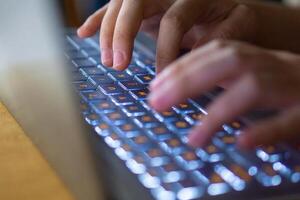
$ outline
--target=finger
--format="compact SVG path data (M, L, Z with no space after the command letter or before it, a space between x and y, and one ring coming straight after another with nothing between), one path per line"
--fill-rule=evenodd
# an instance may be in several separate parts
M243 114L248 111L256 105L258 100L258 92L253 80L250 76L245 76L220 97L216 99L208 109L208 113L207 117L203 120L201 124L194 127L189 136L189 145L196 147L205 145L216 132L221 128L223 124L231 122L239 116Z
M255 20L253 11L248 8L247 6L243 5L239 5L234 8L227 18L209 32L204 36L195 44L194 48L201 46L214 39L233 39L251 42L255 35L256 31L256 27L254 22Z
M149 97L149 103L156 109L160 111L164 110L185 100L188 98L195 97L215 87L219 83L233 77L244 69L239 66L240 63L235 63L236 60L230 49L218 50L212 49L209 55L206 54L207 52L201 49L181 59L166 69L151 86L151 93ZM211 47L207 46L208 52ZM221 45L219 44L212 44L212 46L217 45Z
M295 142L300 141L300 106L290 109L276 117L258 122L247 130L245 130L238 140L238 145L243 148L248 148L246 149L252 148L258 145L267 145L285 142Z
M129 64L131 59L134 41L134 40L143 20L143 15L144 1L142 0L138 1L134 0L127 0L124 1L119 13L116 24L113 37L113 62L114 68L118 70L122 70L126 68Z
M169 64L174 60L175 60L178 55L180 48L181 42L183 38L185 33L191 28L196 21L200 15L200 13L197 9L201 2L197 0L188 1L184 0L178 0L171 6L162 19L160 24L158 40L157 47L157 72L159 73L163 68Z
M97 11L89 17L88 18L84 23L77 31L78 36L82 38L89 37L95 34L99 29L103 18L106 12L108 5L108 4L106 5Z
M122 4L122 0L111 0L107 9L106 13L103 18L100 31L100 39L101 59L102 63L107 66L111 66L113 65L113 61L112 44L115 26L118 15Z

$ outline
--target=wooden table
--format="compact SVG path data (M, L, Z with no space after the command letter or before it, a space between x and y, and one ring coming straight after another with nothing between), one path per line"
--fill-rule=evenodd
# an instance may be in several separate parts
M73 199L70 193L37 149L23 131L0 101L0 199L3 200L69 200Z

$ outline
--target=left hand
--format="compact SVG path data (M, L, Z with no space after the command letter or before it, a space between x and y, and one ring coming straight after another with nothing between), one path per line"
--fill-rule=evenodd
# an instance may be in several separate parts
M241 147L249 148L259 145L265 145L285 141L292 141L300 138L300 56L285 52L267 50L243 43L219 40L211 42L203 47L196 50L180 59L172 64L161 73L152 83L150 88L151 92L149 99L150 105L159 111L163 111L189 98L196 97L201 94L212 89L219 83L230 80L234 80L228 89L209 106L208 110L208 114L201 124L195 126L189 137L189 143L193 146L203 146L221 126L234 120L238 117L257 107L266 107L282 109L282 112L276 116L251 125L243 131L239 138L238 143Z

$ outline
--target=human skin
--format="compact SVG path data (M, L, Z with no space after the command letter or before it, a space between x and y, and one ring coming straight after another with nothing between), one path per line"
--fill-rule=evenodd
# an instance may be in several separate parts
M196 147L205 145L215 133L221 128L223 124L231 122L240 116L256 108L268 108L277 109L281 111L278 115L251 125L245 129L239 137L238 143L241 147L250 148L260 145L264 145L286 141L290 142L300 140L300 56L292 53L282 51L268 50L244 43L233 41L226 41L218 40L209 43L178 60L169 66L151 83L149 100L149 104L158 111L163 111L167 110L172 106L184 101L188 98L196 97L214 88L218 83L229 80L235 80L220 97L216 98L208 108L207 112L209 113L200 123L194 127L189 136L189 144Z
M79 37L88 37L100 30L100 43L102 62L107 66L112 66L118 70L123 70L127 67L131 60L134 38L141 27L146 31L157 38L157 72L161 72L165 67L177 58L180 48L185 48L192 49L201 46L214 39L226 39L246 41L263 47L275 49L287 50L295 52L300 52L300 40L297 39L300 32L300 13L299 9L283 7L276 4L265 3L261 3L257 1L217 0L123 0L111 0L107 5L100 9L88 18L84 24L79 28L78 33Z

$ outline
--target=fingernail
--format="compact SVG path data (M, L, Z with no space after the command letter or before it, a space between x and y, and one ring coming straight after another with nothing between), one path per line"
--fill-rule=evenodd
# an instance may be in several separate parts
M124 53L122 51L116 50L118 51L114 51L113 63L113 67L116 69L121 69L123 67L125 58Z
M112 50L108 49L105 49L101 50L101 58L102 64L104 64L106 66L112 66L112 59L113 55L112 54Z

